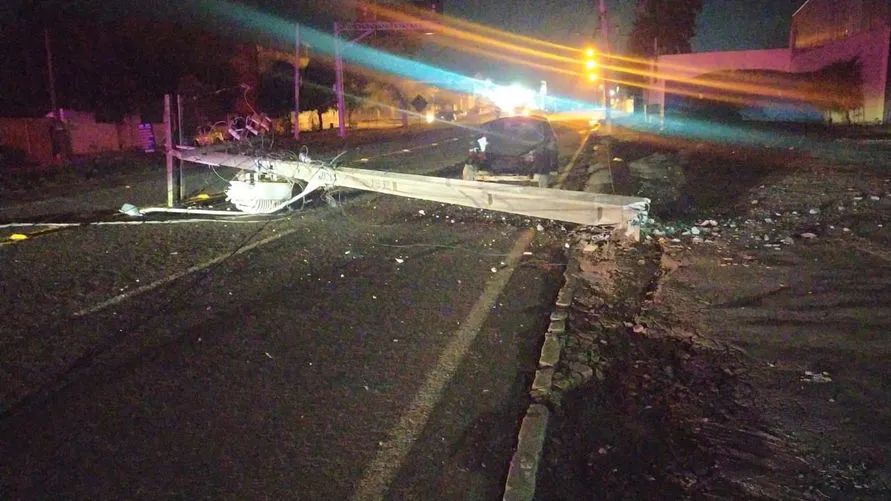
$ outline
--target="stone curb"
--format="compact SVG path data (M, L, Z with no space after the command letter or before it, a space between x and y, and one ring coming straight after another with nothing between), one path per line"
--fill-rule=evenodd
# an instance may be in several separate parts
M532 501L535 494L535 486L550 414L548 405L552 391L552 383L556 365L559 361L563 346L569 307L577 285L576 276L579 269L578 261L571 255L564 273L564 284L558 293L555 307L550 316L550 323L541 350L538 366L530 392L533 402L529 407L523 419L518 437L516 450L511 460L502 501Z
M532 501L535 495L535 487L550 415L549 405L553 389L553 377L562 352L570 306L578 284L577 276L581 268L578 260L569 249L566 268L564 272L564 283L557 295L555 307L550 316L550 323L543 343L537 368L530 392L533 403L529 406L523 419L518 437L516 450L511 460L502 501ZM562 172L558 179L558 186L562 186L569 172ZM596 175L590 173L586 187L591 185ZM590 137L582 147L587 148Z
M534 498L538 466L545 438L550 412L546 406L539 404L532 404L527 411L520 429L517 449L511 461L504 492L503 501L530 501Z

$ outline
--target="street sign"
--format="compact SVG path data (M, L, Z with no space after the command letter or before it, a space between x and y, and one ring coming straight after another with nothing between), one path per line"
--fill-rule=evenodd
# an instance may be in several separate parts
M411 103L414 108L420 113L424 111L428 103L426 99L424 99L419 93L414 99Z
M152 123L140 123L138 126L138 135L142 148L145 153L152 153L156 151L156 139L154 133Z

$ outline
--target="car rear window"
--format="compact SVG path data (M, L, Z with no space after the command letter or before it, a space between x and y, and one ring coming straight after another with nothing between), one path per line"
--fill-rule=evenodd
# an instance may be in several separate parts
M507 138L533 142L538 142L544 139L544 134L540 123L532 120L499 120L488 124L487 128L497 134L502 135Z

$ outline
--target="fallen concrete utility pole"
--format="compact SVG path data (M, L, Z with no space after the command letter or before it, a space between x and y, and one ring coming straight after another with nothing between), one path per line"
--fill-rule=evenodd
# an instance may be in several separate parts
M371 191L387 194L573 223L597 226L607 225L616 227L631 239L639 239L639 224L646 220L649 200L643 198L545 188L514 186L483 182L341 167L333 167L317 161L291 161L235 155L219 152L176 151L176 155L184 161L209 166L235 168L268 176L306 181L307 185L297 199L319 188L337 187ZM278 206L267 211L280 210Z

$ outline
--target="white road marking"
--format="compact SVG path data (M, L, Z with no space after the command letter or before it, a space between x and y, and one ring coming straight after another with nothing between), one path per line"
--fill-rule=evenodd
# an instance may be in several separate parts
M230 254L224 254L208 261L143 286L138 287L127 292L120 294L98 304L78 311L73 314L74 317L78 317L92 314L136 296L151 291L185 276L203 270L220 262L230 257ZM281 238L295 232L297 230L286 230L262 240L250 244L238 250L234 255L238 255ZM401 154L401 151L381 155L369 158L376 158L396 154ZM360 161L368 161L366 157ZM430 147L425 145L419 148Z
M92 314L136 296L151 291L185 276L203 270L221 262L231 256L238 255L279 239L297 231L292 229L283 231L259 241L244 246L233 254L224 254L208 261L156 281L115 296L94 306L77 311L72 315L76 317ZM570 162L570 166L576 161L584 144L584 140ZM453 138L446 141L455 141L459 138Z
M185 276L203 270L219 263L233 256L242 254L261 246L275 241L296 232L296 229L290 229L279 232L274 235L244 246L233 253L229 253L221 255L210 260L169 276L131 290L113 297L94 306L75 312L72 316L79 317L95 313L109 307L120 303L135 296L151 291Z
M374 458L366 468L352 499L356 501L382 501L388 488L426 424L433 410L441 398L444 389L449 383L466 355L501 293L514 272L523 253L534 237L536 230L528 229L518 238L507 259L507 267L498 273L490 280L466 319L444 350L436 364L428 373L407 411L403 414Z
M423 145L419 145L411 149L405 149L383 153L378 155L360 159L359 162L367 162L371 159L382 158L390 156L399 155L410 152L439 146L439 142L435 142L429 144ZM447 139L443 142L451 142L459 140L461 138L456 137L454 138Z

